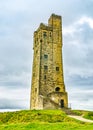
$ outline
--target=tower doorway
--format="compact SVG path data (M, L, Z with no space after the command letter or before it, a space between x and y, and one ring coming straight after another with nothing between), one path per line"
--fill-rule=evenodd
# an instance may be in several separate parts
M60 103L61 108L64 108L64 100L62 99L61 98Z

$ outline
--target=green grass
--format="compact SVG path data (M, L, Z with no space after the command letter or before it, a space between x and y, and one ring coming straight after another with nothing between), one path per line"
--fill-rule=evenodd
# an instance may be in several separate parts
M93 124L89 124L91 125L84 123L86 124L82 124L74 123L66 122L60 123L62 122L58 123L59 122L55 123L41 123L35 122L37 123L24 123L12 124L8 124L4 125L6 124L0 126L0 130L93 130Z
M83 117L89 119L93 120L93 112L86 112Z
M82 116L83 114L83 116L88 112L90 111L80 110L71 110L73 113L79 116Z
M93 124L89 123L85 123L71 118L66 115L63 111L59 110L31 110L33 111L29 110L25 110L25 111L12 112L8 112L0 113L0 130L93 130ZM75 110L75 112L80 114L80 112L78 111L76 112ZM84 111L82 112L81 113L81 114L85 112ZM87 113L86 111L85 114Z
M87 119L93 120L93 111L89 111L79 110L73 110L71 111L77 115L82 116Z

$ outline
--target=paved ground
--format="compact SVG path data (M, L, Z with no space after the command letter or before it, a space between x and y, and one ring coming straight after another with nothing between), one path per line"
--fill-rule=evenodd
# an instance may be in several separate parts
M74 118L81 121L86 122L93 123L93 120L86 119L81 116L68 115L69 117Z

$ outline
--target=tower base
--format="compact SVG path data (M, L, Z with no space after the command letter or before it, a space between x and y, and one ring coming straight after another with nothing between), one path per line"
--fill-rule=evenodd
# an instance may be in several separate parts
M49 94L46 96L47 97L40 95L39 94L38 100L38 104L35 106L30 108L33 109L38 109L36 110L42 109L40 110L47 109L57 109L68 108L68 103L67 98L68 100L67 95L67 93L65 92L53 92Z

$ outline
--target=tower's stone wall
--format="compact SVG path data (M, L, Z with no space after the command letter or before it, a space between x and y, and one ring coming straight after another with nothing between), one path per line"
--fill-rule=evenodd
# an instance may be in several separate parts
M34 45L33 49L34 49L33 68L32 78L31 97L31 102L30 100L31 105L31 109L58 109L61 107L68 107L68 101L67 94L65 91L64 79L63 75L63 71L62 54L62 23L61 16L60 16L53 14L52 14L48 21L48 25L41 23L38 29L34 33Z

